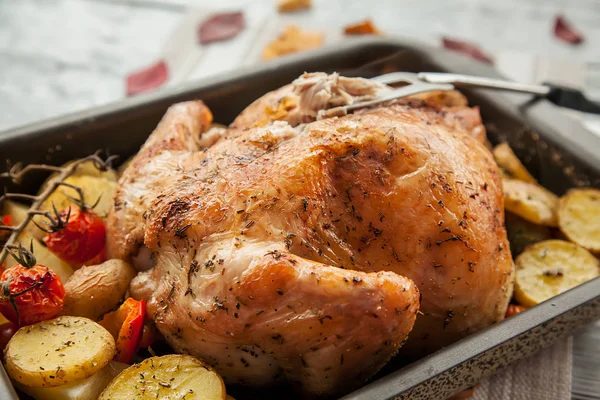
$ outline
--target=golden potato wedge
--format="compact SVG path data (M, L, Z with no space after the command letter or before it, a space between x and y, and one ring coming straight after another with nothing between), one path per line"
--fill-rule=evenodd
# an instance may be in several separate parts
M516 276L514 296L519 303L527 307L533 306L576 286L594 278L600 274L600 265L598 260L590 253L582 247L574 243L560 240L547 240L530 246L516 258Z
M28 209L29 207L23 204L15 202L10 200L7 200L2 203L2 208L0 212L0 215L9 215L12 217L12 221L13 225L17 225L23 221L27 216Z
M531 183L538 183L517 157L507 143L502 143L493 148L492 152L497 164L506 174L515 179Z
M560 199L558 210L558 223L561 230L568 239L595 253L600 253L600 190L589 188L581 189L572 189Z
M558 225L557 213L558 203L558 197L546 189L540 186L535 184L513 179L503 179L505 208L509 211L531 222L542 225L554 227Z
M85 266L77 270L65 284L66 295L64 301L64 305L61 315L81 316L96 320L117 306L128 290L130 282L138 272L131 265L124 261L113 259L98 265L90 266Z
M73 274L73 270L71 266L56 256L44 245L38 240L30 236L26 232L19 236L19 240L22 245L28 249L30 248L30 244L33 244L33 253L38 263L48 267L56 273L60 278L63 285ZM14 265L18 262L10 255L6 260L6 266L9 267Z
M116 187L116 181L106 179L102 177L98 177L85 175L73 175L64 181L68 183L76 186L82 189L85 197L86 203L91 205L100 199L94 210L100 217L105 218L112 203L112 196ZM56 191L52 193L46 201L42 205L41 210L51 210L53 202L59 211L69 206L73 203L67 196L78 198L78 194L74 189L64 186L60 186Z
M159 357L151 357L138 364L131 366L114 379L101 395L99 400L164 399L179 399L226 400L225 386L221 377L207 364L189 355L167 355Z
M29 387L53 387L67 384L90 377L108 364L114 355L115 351L115 343L113 337L100 325L86 318L80 317L61 316L57 318L20 328L10 340L7 345L4 353L6 370L11 378L22 385Z
M12 218L12 222L15 226L21 223L27 216L27 214L30 206L20 203L9 200L5 200L2 205L2 209L0 215L10 215ZM43 232L36 227L32 222L24 229L24 235L31 237L42 237Z
M541 241L550 239L552 235L551 229L549 227L532 223L508 211L505 214L505 224L512 254L514 258L523 251L527 246Z
M71 176L89 176L93 177L102 178L113 181L117 181L118 178L117 173L114 169L109 169L105 171L101 171L95 167L92 161L88 161L78 165L76 169ZM50 181L58 175L58 173L53 173L55 174L50 175L42 185L40 188L40 192L45 188ZM78 160L73 160L68 162L61 166L63 168L67 167L73 163Z
M118 178L117 173L114 169L107 169L106 171L102 171L95 167L92 161L89 161L78 165L76 170L73 176L90 176L102 178L116 182ZM74 161L64 164L65 167L71 164Z
M53 387L44 387L34 388L21 385L15 382L15 386L20 390L37 400L97 400L99 396L106 387L120 372L129 367L130 365L112 361L104 367L104 368L87 378L69 384Z

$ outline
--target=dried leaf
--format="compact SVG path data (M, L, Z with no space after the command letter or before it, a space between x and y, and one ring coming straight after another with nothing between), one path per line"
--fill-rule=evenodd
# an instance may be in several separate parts
M475 59L483 62L493 64L493 58L484 52L481 48L474 44L459 40L443 37L442 39L444 48L458 52L471 57Z
M292 12L311 8L312 4L311 0L280 0L277 5L279 13Z
M160 61L155 64L143 70L128 75L126 79L126 85L127 95L130 96L150 91L159 87L167 81L168 77L168 69L166 64L164 61Z
M378 34L382 33L375 27L370 19L368 19L361 22L354 24L349 25L344 28L344 33L347 35L355 35Z
M294 25L288 25L279 36L267 45L267 47L263 50L262 57L265 60L269 60L281 56L322 46L324 38L322 33L305 31Z
M560 39L568 43L576 45L582 43L584 39L582 34L578 31L562 16L558 15L555 19L554 32L555 36Z
M230 39L238 35L245 28L245 23L244 14L241 12L232 12L213 15L201 23L198 28L198 40L200 44L207 44Z

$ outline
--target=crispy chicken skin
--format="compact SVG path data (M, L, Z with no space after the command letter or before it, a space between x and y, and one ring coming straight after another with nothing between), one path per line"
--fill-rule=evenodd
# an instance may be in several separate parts
M386 363L409 337L403 351L424 354L502 319L510 297L513 267L503 223L503 202L499 172L489 152L473 134L477 124L470 118L454 117L448 107L418 99L342 117L319 120L313 104L329 108L384 88L378 87L352 91L347 87L330 93L353 92L344 100L327 99L312 104L299 90L279 89L286 96L296 96L294 110L277 116L281 121L266 121L275 114L254 105L241 114L230 130L206 131L211 121L210 113L200 101L173 105L120 180L107 228L110 254L128 259L143 251L151 254L154 267L138 274L130 286L133 296L148 299L148 311L169 343L178 351L193 354L212 363L228 382L264 385L283 379L293 382L308 396L341 393L361 384Z

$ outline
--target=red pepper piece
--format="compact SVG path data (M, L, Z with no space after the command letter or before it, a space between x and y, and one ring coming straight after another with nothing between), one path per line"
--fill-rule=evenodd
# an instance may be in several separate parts
M487 54L479 47L477 45L460 40L443 37L442 41L444 48L458 52L471 57L477 60L487 63L492 64L493 62L492 57Z
M159 87L167 81L168 77L168 69L166 64L163 60L141 71L130 74L127 78L126 83L128 96L136 95L137 94L150 91Z
M576 45L582 43L584 39L582 34L575 29L563 16L559 15L555 19L554 32L555 36L560 39L568 43Z
M146 308L146 304L144 300L138 301L132 298L128 298L116 311L106 314L99 323L111 333L115 339L116 347L115 361L130 364L139 346L142 335Z

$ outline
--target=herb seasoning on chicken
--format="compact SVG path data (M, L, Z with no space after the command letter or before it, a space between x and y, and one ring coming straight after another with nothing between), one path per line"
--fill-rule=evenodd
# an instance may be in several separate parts
M503 200L499 171L484 143L485 133L477 109L468 108L461 94L426 95L340 117L322 119L322 111L372 97L391 88L371 81L316 73L303 75L294 83L264 96L248 107L228 129L209 128L213 116L201 101L173 105L120 179L107 225L109 257L131 260L141 271L131 284L132 296L147 300L147 311L174 350L206 359L227 381L263 386L283 379L293 382L307 395L338 393L362 384L399 351L424 354L503 319L512 289L513 265L504 227Z

